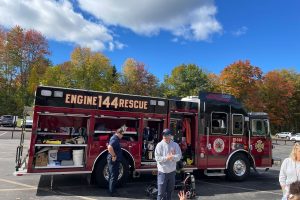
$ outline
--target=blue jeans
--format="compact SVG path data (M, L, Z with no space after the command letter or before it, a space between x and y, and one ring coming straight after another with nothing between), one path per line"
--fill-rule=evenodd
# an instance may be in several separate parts
M118 180L119 172L119 168L120 162L118 161L113 162L111 159L112 158L108 158L107 160L109 172L109 181L108 179L109 185L109 190L110 194L113 194L115 191L116 185Z
M165 173L158 171L157 180L158 189L158 193L157 200L171 200L172 198L172 194L174 190L175 184L175 179L176 171L168 173Z

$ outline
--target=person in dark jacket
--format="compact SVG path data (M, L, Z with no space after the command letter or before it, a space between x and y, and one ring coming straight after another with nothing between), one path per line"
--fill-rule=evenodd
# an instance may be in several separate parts
M120 139L122 139L124 131L124 129L120 128L116 131L116 132L110 139L107 149L108 149L107 161L109 170L109 194L112 196L118 196L118 194L116 191L116 186L118 179L119 173L119 169L120 163L122 159L122 152L120 144Z

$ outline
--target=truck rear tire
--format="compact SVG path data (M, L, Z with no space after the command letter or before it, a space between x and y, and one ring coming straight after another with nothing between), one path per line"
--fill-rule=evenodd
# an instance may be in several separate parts
M100 160L100 161L97 165L95 173L95 179L98 186L103 187L108 187L108 182L109 174L107 160L105 157L104 159ZM125 159L123 159L120 163L119 174L117 186L121 186L125 184L128 179L129 173L129 165L127 160Z
M248 159L245 155L241 154L235 154L230 160L227 171L227 176L230 180L235 181L241 181L245 180L248 176L250 172L250 163Z

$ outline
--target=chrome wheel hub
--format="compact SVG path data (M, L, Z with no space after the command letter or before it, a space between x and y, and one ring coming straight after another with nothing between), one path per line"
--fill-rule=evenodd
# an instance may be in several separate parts
M234 163L233 168L233 172L234 170L235 175L239 176L243 176L245 174L246 170L246 165L244 161L242 160L236 160Z

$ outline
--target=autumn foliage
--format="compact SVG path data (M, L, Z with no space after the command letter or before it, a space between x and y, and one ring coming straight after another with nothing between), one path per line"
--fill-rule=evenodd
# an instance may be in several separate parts
M220 74L208 73L200 67L194 64L182 64L174 67L170 75L164 73L164 80L160 82L158 78L150 72L152 67L158 68L163 66L148 66L144 63L133 58L126 59L121 67L112 65L110 59L100 52L94 52L85 47L75 47L71 54L69 61L53 66L47 56L49 55L48 42L42 34L34 30L26 30L17 26L9 30L0 28L0 114L8 114L21 115L24 105L29 106L33 104L35 88L40 84L52 86L87 89L92 90L116 92L139 95L158 96L172 98L178 98L192 95L197 96L200 91L206 91L228 93L237 97L249 111L267 112L269 114L273 131L300 131L300 74L292 70L271 71L264 74L260 68L251 64L249 60L244 61L239 60L225 67Z

